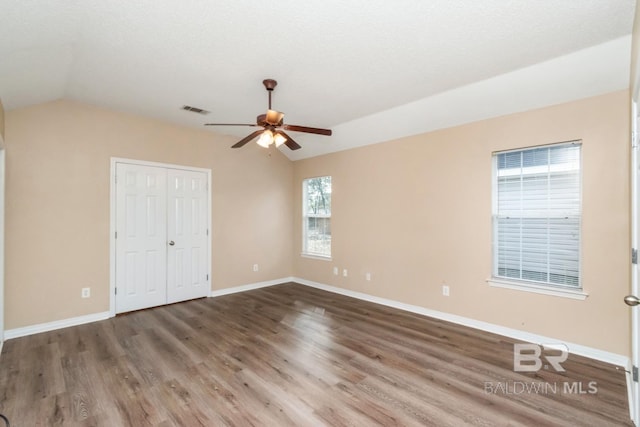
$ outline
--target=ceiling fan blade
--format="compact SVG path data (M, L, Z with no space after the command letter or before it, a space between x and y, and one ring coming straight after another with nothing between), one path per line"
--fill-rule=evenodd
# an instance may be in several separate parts
M283 125L282 128L288 130L292 131L308 133L330 136L332 135L332 131L329 129L314 128L310 127L294 125Z
M269 109L264 120L269 124L274 126L278 126L282 124L284 113Z
M259 126L256 124L247 124L227 123L206 123L205 126L254 126L252 127Z
M287 139L284 143L288 148L292 150L296 150L302 148L299 144L292 139L289 135L284 132L280 130L277 132L282 135Z
M246 137L234 144L231 148L239 148L243 146L264 132L264 130L259 130L252 133Z

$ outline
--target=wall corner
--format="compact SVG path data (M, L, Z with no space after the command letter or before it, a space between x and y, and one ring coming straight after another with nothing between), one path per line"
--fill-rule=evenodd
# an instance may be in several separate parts
M3 148L4 144L5 127L5 123L4 116L5 116L4 111L4 109L1 98L0 100L0 148Z

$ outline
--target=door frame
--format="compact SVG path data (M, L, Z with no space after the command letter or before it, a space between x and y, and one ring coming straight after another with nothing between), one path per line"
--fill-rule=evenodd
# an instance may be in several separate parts
M639 250L640 233L639 208L640 187L639 183L640 175L638 170L639 164L638 117L638 92L637 88L632 92L631 103L631 182L631 249ZM627 371L627 384L629 396L629 406L630 416L636 425L640 427L640 384L633 379L633 372L640 364L640 307L625 307L630 311L631 329L631 351L629 365ZM639 272L639 265L631 262L631 278L630 295L640 295Z
M206 269L210 279L209 283L210 289L212 285L212 279L211 268L212 262L211 258L212 234L212 202L211 169L201 168L189 166L163 163L123 158L115 157L111 157L110 176L110 216L109 245L110 269L109 312L110 317L116 316L116 300L115 296L116 286L116 240L115 236L116 230L116 170L117 164L122 163L133 165L157 167L205 173L207 177L207 222L209 225L209 237L207 240L207 262ZM211 294L211 288L208 293Z
M0 353L2 350L4 339L5 321L4 323L5 304L4 291L5 285L4 280L5 272L5 199L6 177L6 150L3 146L3 138L0 133Z

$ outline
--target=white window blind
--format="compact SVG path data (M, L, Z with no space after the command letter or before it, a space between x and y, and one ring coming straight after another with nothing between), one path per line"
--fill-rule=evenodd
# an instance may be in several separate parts
M494 155L494 173L495 177L493 222L494 226L494 277L517 280L562 287L580 288L581 173L581 143L574 142L515 151L501 152Z
M308 255L324 257L331 257L331 176L304 179L303 184L303 246L302 250L303 254Z

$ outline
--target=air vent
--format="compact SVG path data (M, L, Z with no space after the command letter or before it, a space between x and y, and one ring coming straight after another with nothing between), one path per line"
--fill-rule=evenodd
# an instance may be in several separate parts
M196 113L198 114L205 115L210 113L209 111L199 108L187 105L183 105L182 110L183 110Z

